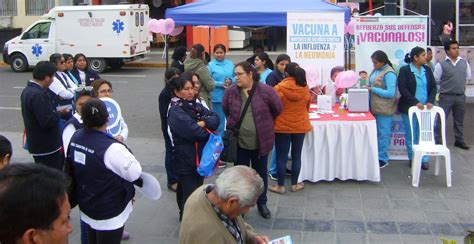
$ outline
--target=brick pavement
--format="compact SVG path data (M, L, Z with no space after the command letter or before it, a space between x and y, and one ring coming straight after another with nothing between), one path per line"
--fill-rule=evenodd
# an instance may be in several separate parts
M448 140L451 151L453 174L453 188L446 188L444 171L437 178L433 174L434 167L422 172L419 188L413 188L409 176L410 172L406 162L394 162L388 167L382 170L382 183L348 181L307 183L304 190L296 193L288 192L284 196L268 192L269 201L268 205L272 212L272 219L268 220L261 218L254 207L245 219L259 231L275 238L290 234L295 243L441 243L440 238L454 239L461 244L466 229L474 230L474 203L472 199L474 188L472 184L474 150L465 151L452 147L452 129L451 121L448 125ZM131 233L131 239L122 243L152 244L150 243L176 243L179 230L178 213L174 194L166 189L166 175L164 167L164 141L159 139L130 138L128 143L143 166L144 170L152 173L158 178L164 189L162 198L158 201L152 201L144 198L137 194L137 201L130 219L126 225L126 230ZM21 162L32 161L31 157L21 148L21 133L0 132L12 140L14 147L14 160ZM79 243L79 225L78 212L75 208L71 217L75 230L70 238L70 243ZM474 131L466 126L466 139L468 143L472 141ZM465 125L472 125L473 118L467 117ZM472 114L471 104L467 114ZM211 177L207 182L213 182Z

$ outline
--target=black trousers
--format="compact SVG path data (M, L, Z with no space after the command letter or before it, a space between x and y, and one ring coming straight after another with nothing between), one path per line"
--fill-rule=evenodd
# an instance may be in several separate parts
M264 190L257 200L257 204L266 204L267 200L268 177L267 175L268 171L267 168L268 154L263 156L259 155L259 150L250 150L238 147L237 155L237 159L234 165L244 165L250 167L250 163L253 169L259 174L262 179L264 183Z
M120 229L105 231L95 230L89 226L88 231L88 243L91 244L120 244L121 242L122 236L124 229L124 227L118 228Z
M183 216L184 208L186 201L191 194L198 188L203 185L204 179L205 178L201 176L196 172L197 173L187 174L179 174L178 176L178 180L176 196L178 206L179 210L179 219L181 220Z
M464 118L465 114L465 104L466 98L465 94L459 95L439 94L439 104L443 109L445 113L446 119L447 120L452 110L453 118L455 142L464 142L463 127Z
M57 152L50 154L42 156L33 156L35 163L43 164L43 165L60 170L61 171L63 170L64 160L63 150L58 150Z

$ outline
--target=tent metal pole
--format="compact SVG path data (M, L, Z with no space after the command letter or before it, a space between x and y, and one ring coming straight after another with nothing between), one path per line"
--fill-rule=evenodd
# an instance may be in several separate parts
M351 37L349 33L348 48L348 65L347 70L351 70L351 41L352 35Z
M211 43L212 33L211 28L213 27L209 26L208 31L208 45L209 55L211 55Z
M369 0L369 14L372 15L373 15L372 8L373 10L373 4L372 0Z
M166 65L166 69L170 68L169 67L169 59L168 44L168 39L169 35L164 35L165 45L165 53Z
M348 68L348 38L349 34L347 32L344 37L344 43L345 41L344 48L345 48L344 53L344 67L346 71Z

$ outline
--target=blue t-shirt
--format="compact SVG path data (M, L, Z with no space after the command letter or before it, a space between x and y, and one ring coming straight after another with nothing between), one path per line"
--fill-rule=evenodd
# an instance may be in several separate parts
M273 71L270 69L266 68L264 72L260 74L260 80L258 80L262 83L266 84L266 80L267 76Z
M416 88L415 97L418 101L424 105L427 103L428 97L427 85L426 72L425 68L421 65L420 72L411 62L410 65L410 69L413 74L414 74L416 81Z
M223 85L226 79L233 79L234 65L230 60L225 59L220 61L215 59L208 64L208 69L211 76L215 82L215 89L211 92L212 102L217 103L221 103L224 94L225 88L224 90Z
M372 92L384 98L391 98L395 97L396 93L396 83L397 77L395 73L393 72L387 72L383 78L383 82L385 85L386 89L384 89L377 87L373 87L373 83L375 82L375 79L381 71L385 69L386 65L381 68L382 69L375 70L371 76L369 78L369 83L372 88Z

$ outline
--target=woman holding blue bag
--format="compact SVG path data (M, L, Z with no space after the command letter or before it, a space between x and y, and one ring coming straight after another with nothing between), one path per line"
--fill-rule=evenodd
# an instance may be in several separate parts
M181 221L183 214L184 206L187 199L197 188L203 184L204 178L197 173L196 161L202 155L202 151L208 140L209 136L207 129L211 131L215 131L219 124L219 118L217 114L210 111L201 104L196 102L195 97L193 80L182 76L181 77L172 79L169 85L173 93L168 114L168 123L172 136L172 140L174 147L173 155L174 157L174 168L178 178L177 195L177 202L179 210L179 218Z

